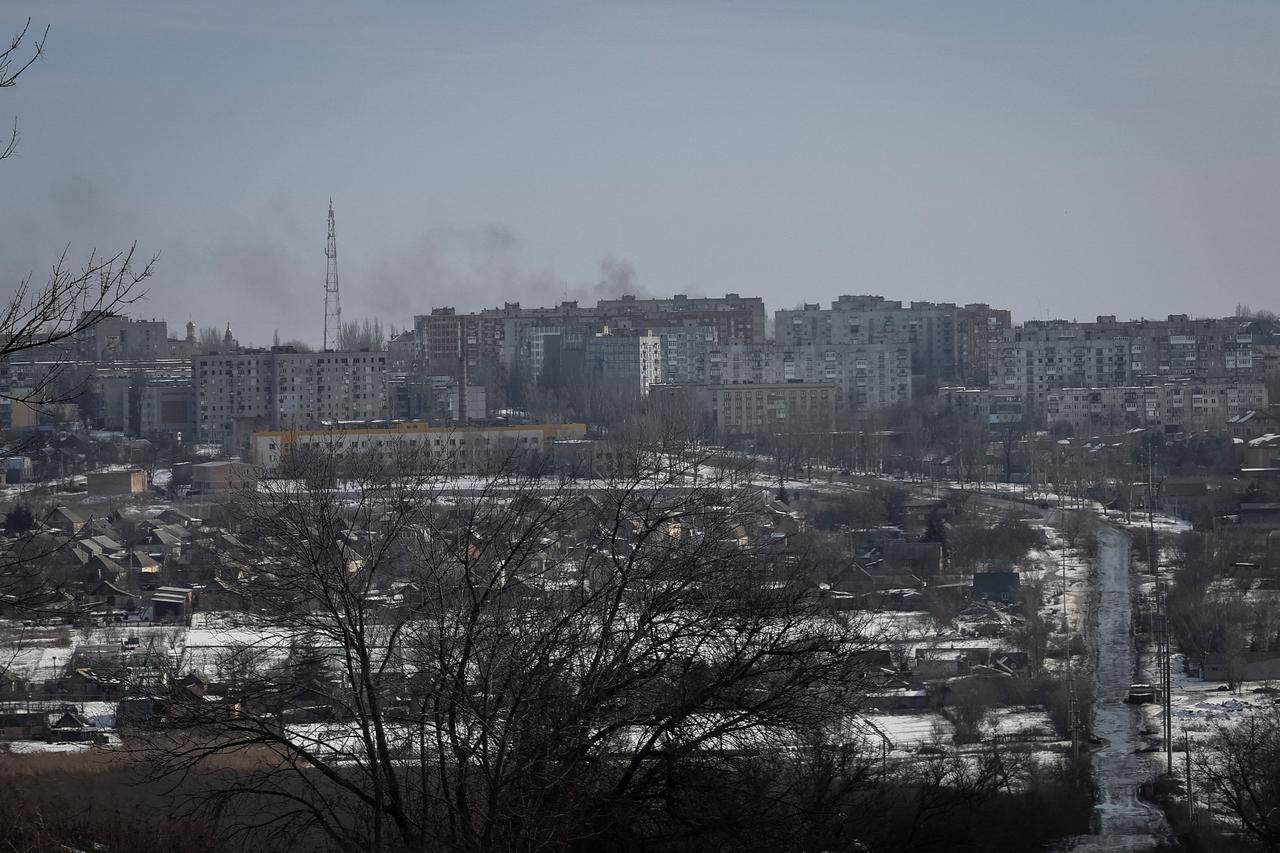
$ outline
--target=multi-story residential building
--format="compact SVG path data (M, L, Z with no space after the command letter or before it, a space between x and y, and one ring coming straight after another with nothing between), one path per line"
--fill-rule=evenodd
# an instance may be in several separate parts
M991 410L991 389L984 387L945 386L938 389L938 409L943 412L954 412L967 419L985 421Z
M463 377L479 372L482 367L497 365L503 342L503 325L500 319L474 314L457 314L453 308L436 308L429 314L415 317L415 329L421 361L417 368L425 374Z
M422 358L418 338L413 330L406 330L389 339L386 344L388 371L405 373L415 371L421 362Z
M1050 393L1046 401L1046 420L1049 425L1068 423L1075 434L1086 434L1091 432L1114 433L1126 430L1160 425L1163 420L1163 396L1161 387L1148 385L1081 388L1066 388Z
M772 383L784 381L781 377L780 356L782 348L771 343L762 344L717 346L708 353L706 369L706 381L712 385L729 384Z
M523 326L505 339L503 350L503 363L509 370L514 365L520 365L532 379L537 380L543 376L547 356L548 342L553 340L557 343L567 331L563 326Z
M1023 421L1024 409L1022 397L1015 393L984 387L947 386L939 389L938 396L938 403L941 410L955 412L967 418L982 421L992 425L1013 424Z
M911 347L904 344L881 343L861 345L815 347L801 356L812 360L812 368L790 376L784 360L784 376L789 380L797 379L833 384L838 392L837 407L853 412L886 407L910 401L912 396L911 373Z
M138 432L143 438L194 439L196 434L196 396L192 381L188 378L183 380L152 380L143 384L140 391Z
M1206 319L1193 319L1185 315L1169 315L1166 321L1146 321L1116 322L1114 317L1100 317L1099 321L1117 328L1128 328L1132 344L1132 369L1135 374L1168 377L1234 378L1241 381L1260 378L1261 365L1255 363L1254 336L1247 321L1240 318Z
M817 383L762 383L756 384L707 386L705 393L709 403L713 424L720 436L747 435L763 435L811 431L824 432L833 430L836 390L832 385Z
M1081 388L1065 388L1050 394L1046 403L1046 419L1050 425L1063 422L1070 424L1076 433L1099 432L1118 432L1131 428L1153 427L1186 432L1225 429L1231 420L1246 412L1265 408L1268 396L1262 382L1237 382L1227 377L1209 380L1178 380L1141 385Z
M596 320L610 328L645 331L671 327L701 327L715 330L717 342L749 344L765 342L766 336L766 310L761 297L743 297L736 293L728 293L723 297L692 297L682 294L660 299L641 299L628 295L615 299L599 301L595 309Z
M169 357L171 353L166 321L160 320L135 320L123 315L106 314L97 318L95 322L75 337L75 358L87 362L102 362L122 360L141 361Z
M95 393L81 399L87 407L85 413L92 424L101 429L124 432L133 435L151 437L142 421L141 407L145 387L154 383L191 388L191 360L173 359L158 359L149 361L131 362L119 361L94 364L80 363L66 366L70 375L88 375Z
M855 412L907 402L911 399L911 351L908 344L845 344L808 344L788 347L772 344L717 347L708 354L705 382L716 385L765 384L804 382L829 384L835 388L834 406L843 411Z
M1256 340L1254 344L1255 363L1260 362L1264 378L1272 380L1280 376L1280 331L1267 330L1255 333Z
M274 347L268 350L251 350L196 356L192 361L197 403L197 436L200 441L221 443L225 448L238 448L247 441L249 431L260 429L293 429L346 420L386 419L388 412L386 354L382 352L297 352L291 347Z
M995 309L984 303L970 303L961 308L958 315L957 333L959 352L959 379L971 385L979 386L988 384L990 379L992 350L993 343L1001 338L1012 325L1011 311L1004 309Z
M616 383L620 388L631 388L641 394L647 394L650 387L663 380L662 357L662 340L655 334L616 334L607 329L603 333L598 333L584 339L585 365L588 375L597 381Z
M90 424L99 429L139 434L138 406L140 389L151 381L180 382L190 386L191 364L189 359L160 359L145 361L83 362L69 359L61 360L19 360L4 363L0 375L0 389L16 397L15 388L38 389L39 395L50 400L75 396L84 408L83 414ZM80 395L83 390L92 390L90 394Z
M1050 397L1065 388L1093 388L1149 385L1177 378L1192 379L1250 381L1261 378L1263 368L1253 348L1254 335L1240 319L1192 319L1184 315L1171 315L1165 321L1117 321L1114 316L1100 316L1092 323L1031 321L1004 333L992 350L992 387L1023 394L1028 406L1044 413Z
M523 307L518 303L507 303L501 308L485 309L479 315L500 327L500 360L505 369L526 369L532 366L528 360L531 353L539 359L546 335L562 333L589 334L602 330L603 324L597 319L594 307L579 306L578 301L565 301L554 307Z
M946 381L963 380L983 383L987 376L991 340L1010 326L1010 312L977 303L961 307L950 303L912 302L907 305L878 296L856 296L844 295L825 309L816 304L806 304L800 309L778 311L775 315L775 339L780 346L787 348L809 345L879 344L909 346L912 356L912 372Z
M586 427L582 424L533 424L510 426L433 426L423 423L358 423L340 424L318 429L271 430L254 433L251 444L254 462L268 469L277 468L291 451L332 453L339 458L369 455L388 461L416 460L426 466L439 467L454 473L481 471L509 463L515 456L546 453L554 441L585 439Z
M1268 397L1265 385L1260 381L1238 382L1228 378L1204 380L1192 379L1166 383L1162 386L1163 408L1162 420L1166 429L1177 428L1184 432L1225 429L1230 419L1247 411L1267 408Z
M482 421L488 417L487 392L483 385L463 385L459 379L451 376L421 376L411 373L390 373L387 380L389 417L394 420L424 420L439 424L450 424L465 421Z
M185 338L169 338L167 321L154 319L147 320L135 319L122 315L104 314L72 339L64 349L68 357L83 362L147 361L170 358L187 358L194 354L198 344L194 322L188 321L185 326Z
M652 331L661 341L662 383L702 383L707 381L711 353L716 347L716 329L704 326L687 327L663 327Z
M1132 384L1132 374L1129 368L1130 343L1128 338L1082 331L1074 326L1060 328L1057 335L1048 335L1041 329L1024 327L1007 332L1005 338L993 345L991 388L1020 395L1032 411L1043 411L1051 395L1066 387L1102 387Z
M718 342L760 343L765 340L766 313L762 299L730 293L723 297L705 298L676 295L668 299L640 299L630 296L600 301L594 306L579 305L578 301L566 301L552 307L523 307L517 302L469 314L458 314L453 308L436 308L428 315L415 316L414 329L425 373L441 375L461 375L464 365L471 370L482 364L499 364L508 369L533 367L525 358L542 347L541 338L553 334L593 335L607 328L616 333L642 333L672 329L711 330Z

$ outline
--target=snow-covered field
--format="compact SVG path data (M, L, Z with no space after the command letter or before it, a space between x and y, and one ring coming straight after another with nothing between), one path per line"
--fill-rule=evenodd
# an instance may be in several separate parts
M84 629L59 626L48 628L25 628L12 623L2 626L7 629L5 645L0 648L0 665L31 681L51 680L64 670L80 646L114 645L128 638L137 638L140 649L154 648L157 652L180 656L180 665L185 669L206 667L216 663L217 653L247 645L266 652L283 649L288 644L283 634L259 627L250 627L230 617L219 614L195 614L191 628L150 625L116 625Z
M1185 673L1182 654L1173 654L1171 661L1171 709L1175 743L1184 731L1194 736L1207 734L1216 724L1238 721L1254 711L1272 706L1277 700L1277 695L1267 691L1275 685L1269 682L1242 682L1235 691L1228 690L1223 682L1190 677ZM1160 730L1161 724L1160 704L1150 704L1142 707L1145 724L1152 730ZM1147 644L1144 658L1144 676L1152 683L1158 683L1155 667L1154 644Z
M912 753L925 746L949 745L955 732L954 725L940 713L933 711L910 713L882 713L863 715L858 719L873 733L887 737L894 753ZM982 728L982 737L984 741L994 737L1013 740L1021 738L1038 741L1055 740L1053 725L1046 711L1039 707L1004 707L993 710Z

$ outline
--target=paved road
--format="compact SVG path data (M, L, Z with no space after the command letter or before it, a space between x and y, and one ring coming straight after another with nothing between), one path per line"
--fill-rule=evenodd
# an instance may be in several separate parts
M1141 745L1138 710L1124 702L1135 673L1135 645L1130 631L1132 602L1128 536L1112 528L1102 528L1099 533L1101 544L1098 567L1099 595L1092 628L1097 650L1095 678L1096 695L1092 731L1105 742L1092 754L1095 776L1101 794L1094 813L1094 835L1079 839L1070 849L1077 851L1152 851L1169 833L1162 812L1137 798L1138 786L1152 777L1151 769L1135 751Z
M1138 798L1138 787L1154 777L1153 765L1135 751L1145 744L1139 735L1140 715L1137 707L1126 703L1129 687L1134 680L1137 666L1135 642L1132 634L1132 580L1129 537L1115 527L1099 526L1100 545L1097 570L1098 597L1090 629L1091 647L1095 649L1095 697L1091 731L1104 742L1090 754L1100 797L1093 814L1093 834L1075 839L1064 847L1076 853L1123 851L1151 851L1171 837L1163 812ZM982 495L979 500L992 507L1032 509L1029 505L999 497ZM1061 523L1061 511L1054 509L1042 513L1050 524Z

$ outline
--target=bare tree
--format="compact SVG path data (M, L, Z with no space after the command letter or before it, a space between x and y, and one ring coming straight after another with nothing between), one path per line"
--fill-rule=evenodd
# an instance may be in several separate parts
M151 276L157 258L138 262L135 245L110 255L93 251L77 266L66 249L57 257L44 285L36 284L31 274L19 280L10 296L0 306L0 368L7 367L18 357L39 355L42 365L26 386L0 390L0 398L8 400L11 407L25 407L39 412L45 405L74 399L84 390L79 383L66 384L67 367L74 356L72 343L108 316L119 312L145 296L141 284ZM35 607L49 596L47 585L41 583L37 566L41 557L60 546L24 538L0 558L0 609ZM0 89L13 87L44 53L48 29L33 37L29 20L0 53ZM0 147L0 161L13 154L19 141L16 125L7 143ZM11 454L26 444L3 448Z
M197 350L202 353L210 353L219 351L224 348L225 333L216 326L208 325L200 328L197 337Z
M991 684L980 678L967 678L953 683L945 712L955 726L955 742L962 744L977 741L993 707L996 703L996 696Z
M338 349L345 351L358 351L363 350L376 351L384 349L386 341L386 337L380 320L366 318L362 321L354 320L343 322L339 330L338 343Z
M35 378L32 387L0 393L0 398L31 407L54 401L47 397L72 354L67 344L109 315L118 312L145 296L139 285L151 275L156 258L140 263L135 259L136 245L108 255L92 250L83 264L74 263L67 248L57 257L43 286L30 275L19 280L8 299L0 307L0 365L12 361L15 356L39 349L43 359L53 365ZM0 89L12 87L44 54L48 27L37 38L30 33L30 18L0 53ZM16 152L19 140L16 120L6 142L0 146L0 161Z
M243 498L243 529L268 555L245 569L244 593L263 609L254 617L270 655L225 702L175 705L167 719L185 732L151 741L158 774L184 774L230 752L252 753L259 761L203 805L270 800L277 805L262 822L323 834L341 849L563 850L576 846L643 846L677 837L749 837L752 821L801 816L787 790L755 786L769 774L742 772L752 761L777 761L812 735L837 730L862 693L858 654L868 647L855 620L818 612L801 584L791 585L747 539L758 494L726 478L708 478L704 461L672 448L651 448L606 486L528 475L518 463L459 492L440 483L425 460L364 461L329 489L268 482ZM333 718L323 725L291 722L303 707Z
M29 38L32 19L28 18L22 29L12 37L7 48L0 52L0 88L9 88L15 86L19 78L39 59L44 55L44 47L49 31L47 26L38 38ZM15 118L8 140L0 149L0 160L6 159L16 151L18 140L17 122ZM24 43L28 50L24 53Z
M1280 711L1274 706L1252 712L1240 721L1221 721L1215 724L1211 737L1192 753L1193 778L1214 816L1241 831L1259 847L1266 850L1280 850Z

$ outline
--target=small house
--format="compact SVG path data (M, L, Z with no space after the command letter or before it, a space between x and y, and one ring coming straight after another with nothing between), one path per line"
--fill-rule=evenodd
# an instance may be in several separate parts
M27 482L32 479L32 460L26 455L15 455L3 458L3 471L6 483L13 484Z
M145 471L140 468L110 468L86 473L88 494L95 496L141 494L148 489L148 479Z
M1280 650L1266 652L1242 652L1234 655L1223 653L1206 653L1204 657L1200 674L1203 679L1209 681L1273 681L1280 680Z
M42 739L48 735L48 715L42 712L6 711L0 711L0 740L19 740Z
M1163 487L1163 507L1165 511L1178 515L1185 515L1207 502L1209 496L1208 485L1202 479L1191 481L1174 481L1166 482Z
M68 709L50 726L48 738L52 742L58 743L71 742L90 742L104 739L100 729L91 721L72 709Z
M105 579L89 590L89 596L97 603L104 606L108 610L134 610L137 606L137 597L131 593L117 586L109 580Z
M234 490L251 486L257 482L256 469L250 464L233 461L216 461L193 465L191 470L192 474L191 485L193 493L201 493Z
M1020 591L1020 574L1015 571L989 571L975 573L973 578L972 593L973 598L992 601L1013 602L1018 600Z
M1241 526L1280 529L1280 503L1242 502L1239 506L1238 513Z
M203 699L208 695L211 682L203 673L193 670L177 681L176 686L179 694L191 699Z
M913 575L921 578L938 576L942 571L943 551L941 543L929 542L890 541L885 543L883 551L885 566L892 572Z
M29 680L5 666L0 665L0 697L11 697L15 694L25 693L29 688Z
M188 528L198 528L201 523L201 519L197 518L182 510L177 508L170 507L163 510L158 517L160 521L167 525L177 525Z
M185 587L161 586L152 593L151 600L152 613L154 621L165 623L187 623L193 610L194 594L193 590Z
M912 669L912 676L919 680L926 680L952 678L967 674L969 670L969 665L960 654L953 650L940 653L928 652L918 648L916 660Z
M77 535L89 520L86 514L63 506L59 506L52 510L45 519L45 525L68 531Z

